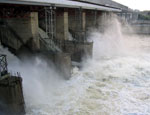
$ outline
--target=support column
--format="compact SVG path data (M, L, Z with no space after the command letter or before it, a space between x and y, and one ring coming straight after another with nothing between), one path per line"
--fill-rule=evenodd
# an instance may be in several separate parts
M85 31L86 29L86 12L82 12L82 30Z
M82 31L81 29L82 33L81 32L83 39L82 37L83 41L86 41L86 12L84 11L82 11Z
M97 10L95 10L94 13L94 26L97 27L97 17L98 19L97 14Z
M59 8L58 12L56 20L57 20L56 23L57 28L56 26L57 36L56 34L57 39L68 40L68 30L69 32L68 27L68 11L67 10L61 11L63 10L59 11L60 10Z
M38 19L38 12L31 12L30 15L31 28L32 38L32 47L31 45L32 49L33 50L39 50L40 48L39 34L38 31L39 26Z
M66 10L64 13L64 40L67 40L68 38L68 12Z

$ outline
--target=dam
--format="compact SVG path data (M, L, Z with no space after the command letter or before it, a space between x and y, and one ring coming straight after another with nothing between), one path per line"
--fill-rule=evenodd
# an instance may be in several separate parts
M143 20L139 28L139 21L134 21L136 13L126 6L110 0L93 0L92 2L89 0L0 0L0 58L0 70L1 74L0 79L0 115L83 115L136 115L140 114L145 115L150 114L149 105L150 97L149 90L150 78L149 76L150 72L149 68L150 66L149 53L150 43L149 36L143 36L145 35L149 35L149 25L145 28L144 24L149 22ZM132 31L129 31L129 25L131 24ZM138 37L137 33L143 35Z

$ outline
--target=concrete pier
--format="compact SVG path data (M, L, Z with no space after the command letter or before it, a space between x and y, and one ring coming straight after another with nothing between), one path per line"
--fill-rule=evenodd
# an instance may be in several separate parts
M66 40L68 39L68 13L67 9L57 9L57 13L58 11L56 18L56 34L57 32L56 37L57 39Z
M59 74L65 78L66 80L67 78L67 80L71 78L71 67L72 69L71 64L71 58L69 53L56 53L54 59L56 61L54 61L58 70Z
M4 23L0 25L1 27L1 33L0 31L1 40L2 44L4 44L8 47L15 49L15 53L24 47L28 47L28 51L29 50L35 51L40 49L39 35L38 30L38 12L31 12L29 13L25 13L23 14L27 16L24 18L17 17L5 18L1 18L0 20ZM13 41L12 39L13 37Z
M31 46L33 51L34 49L35 51L38 50L40 50L40 46L39 35L39 27L38 16L38 12L30 12L30 17L31 27L30 25L31 29L31 35L32 35L31 39L32 43L31 41L32 45Z
M45 60L48 64L48 65L53 66L53 69L54 67L56 71L57 69L57 73L63 78L67 80L71 78L71 69L72 67L71 62L71 58L70 53L56 52L42 51L43 52L39 52L34 55L39 57L40 57L40 58Z
M16 73L16 75L12 75L9 73L8 72L7 62L6 55L2 55L1 53L0 58L0 114L3 115L23 115L25 114L24 101L23 91L22 84L22 78L21 78L19 73Z
M2 79L1 77L0 82L0 111L1 115L23 115L25 114L24 101L22 86L22 81L21 77L10 76L8 75L6 76Z
M66 44L68 45L65 45L64 50L66 52L70 54L71 56L71 60L73 61L80 62L84 60L82 59L91 58L92 56L92 54L93 50L92 52L93 48L93 42L75 42L67 41Z

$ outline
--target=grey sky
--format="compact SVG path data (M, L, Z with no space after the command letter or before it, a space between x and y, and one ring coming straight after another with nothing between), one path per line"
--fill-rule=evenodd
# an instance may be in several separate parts
M133 9L144 10L150 10L150 0L113 0L115 1L125 5Z

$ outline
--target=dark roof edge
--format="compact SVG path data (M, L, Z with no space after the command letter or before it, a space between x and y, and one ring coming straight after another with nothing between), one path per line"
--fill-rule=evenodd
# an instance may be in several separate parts
M68 1L73 1L85 3L96 5L106 7L110 8L119 9L120 11L120 8L110 6L101 4L93 3L86 1L82 1L78 0L80 1L74 0L70 0Z

